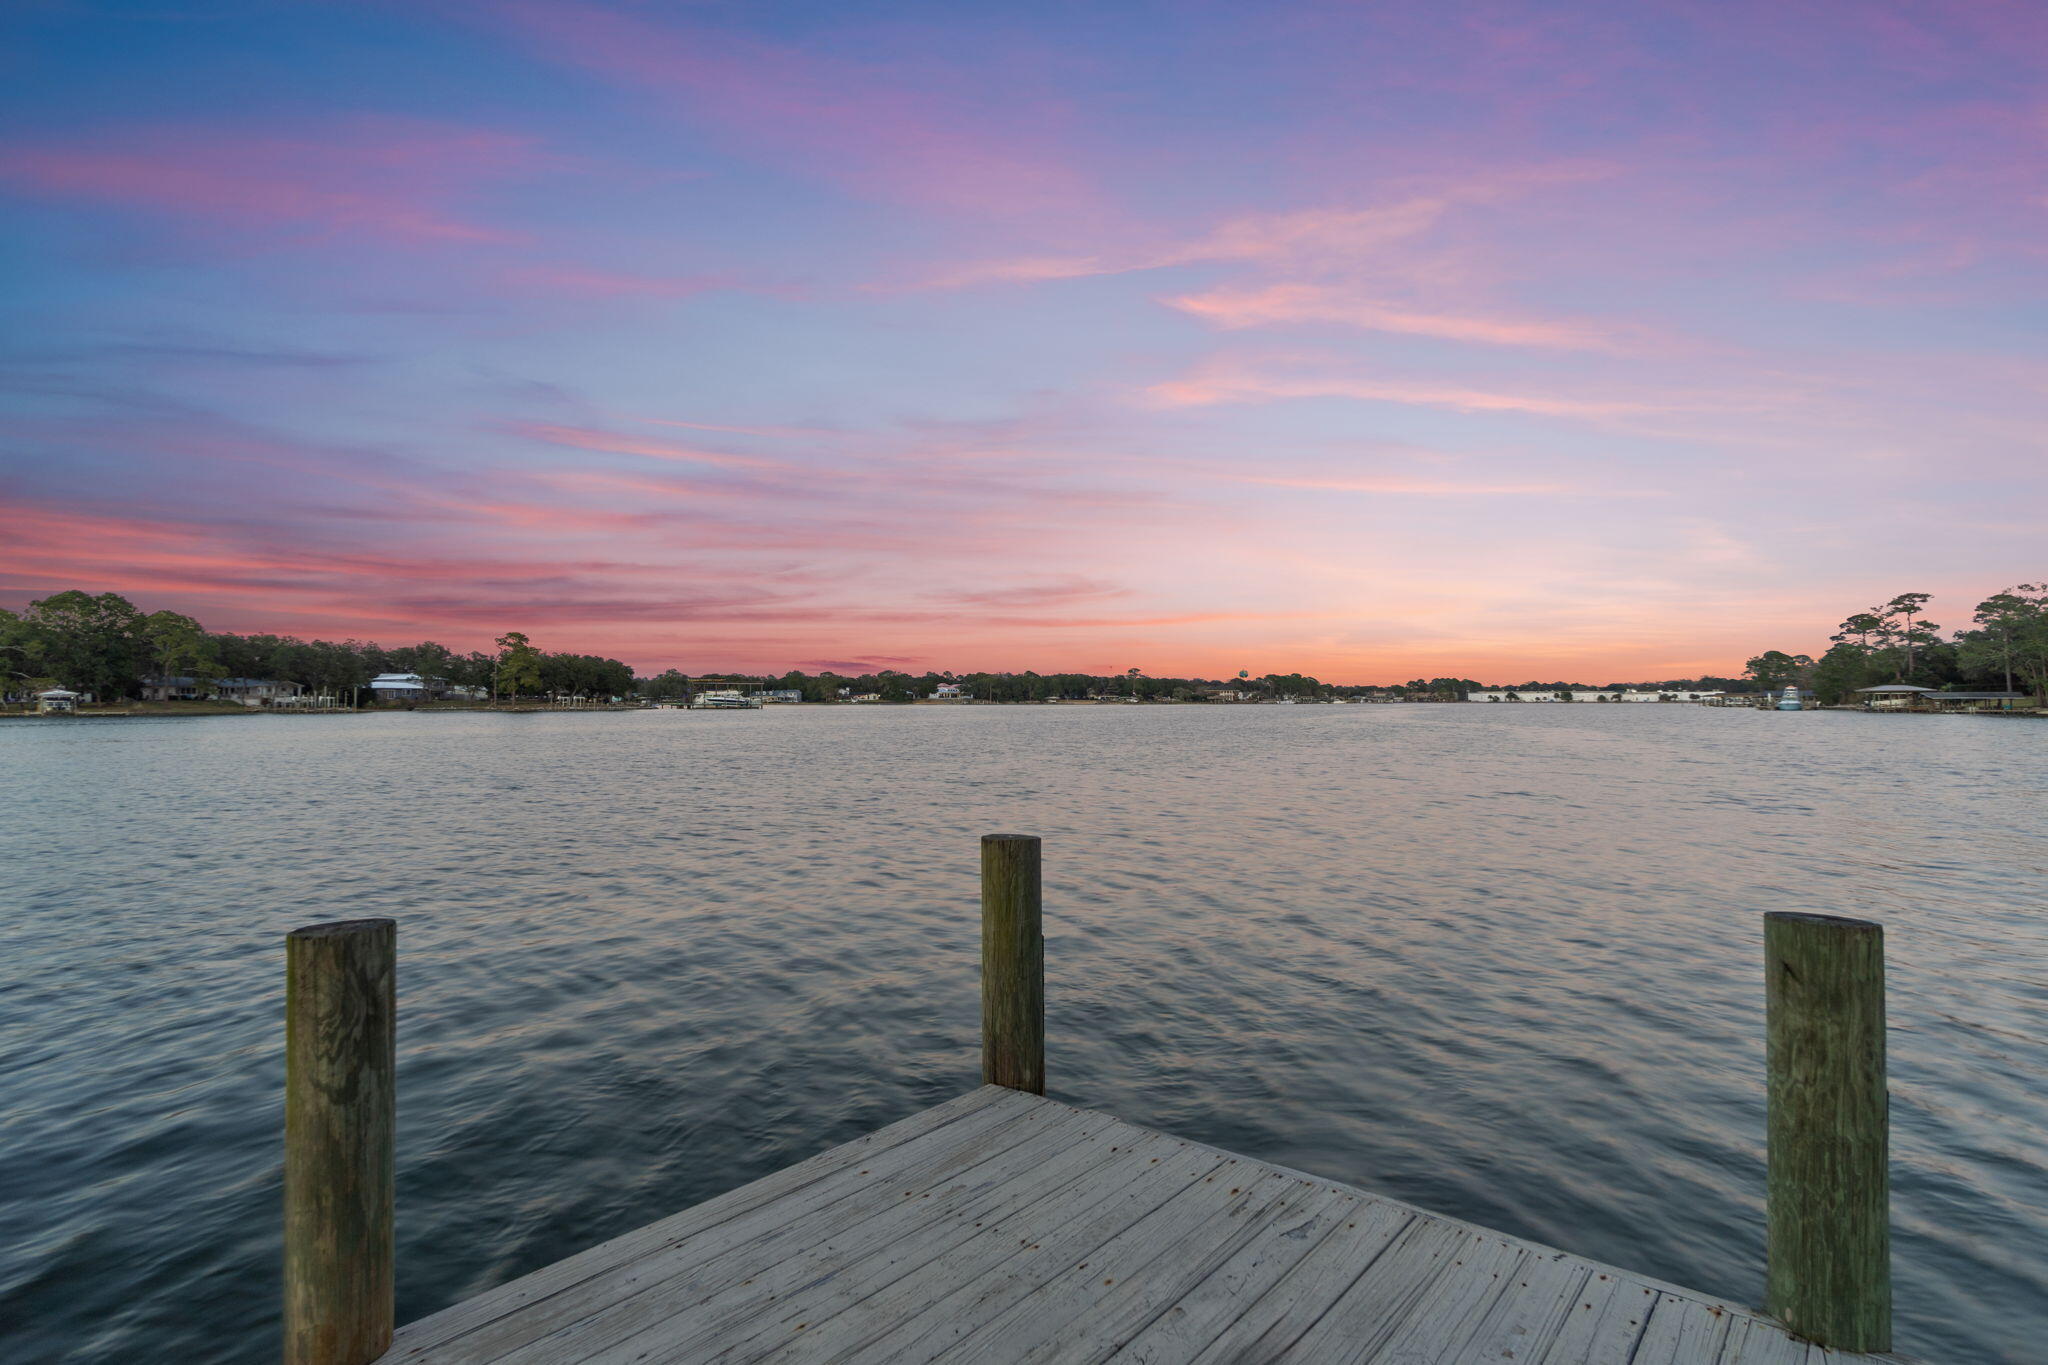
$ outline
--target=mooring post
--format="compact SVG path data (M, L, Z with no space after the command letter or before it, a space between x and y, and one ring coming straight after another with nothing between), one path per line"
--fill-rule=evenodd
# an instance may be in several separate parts
M1766 1309L1797 1334L1825 1347L1858 1352L1888 1351L1892 1347L1883 935L1877 923L1817 914L1781 912L1766 914L1768 1132Z
M284 1307L285 1365L368 1365L388 1348L394 1330L395 922L385 918L312 925L287 935Z
M989 834L981 842L983 1081L1040 1095L1044 1093L1044 949L1042 923L1041 844L1037 836Z

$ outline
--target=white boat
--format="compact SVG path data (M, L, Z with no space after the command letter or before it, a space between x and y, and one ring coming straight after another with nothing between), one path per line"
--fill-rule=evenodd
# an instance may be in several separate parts
M765 703L760 697L746 694L733 690L699 692L694 695L689 704L691 709L761 709Z
M1780 711L1801 711L1803 707L1799 689L1795 686L1787 686L1784 690L1776 705L1776 709Z

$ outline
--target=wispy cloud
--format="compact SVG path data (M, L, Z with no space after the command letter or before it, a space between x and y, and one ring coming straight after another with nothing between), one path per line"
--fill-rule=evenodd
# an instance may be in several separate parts
M1447 480L1436 481L1394 477L1265 476L1247 473L1217 476L1229 482L1310 491L1328 491L1430 497L1480 497L1526 495L1552 495L1572 491L1568 486L1554 483L1463 483Z
M0 180L25 193L53 199L88 201L177 216L236 231L289 229L318 237L357 235L413 244L509 243L520 239L520 233L479 221L457 207L460 200L480 185L531 171L544 159L532 140L504 133L388 119L358 119L299 132L253 135L239 128L208 126L139 126L59 143L20 143L0 153Z
M923 287L949 289L1002 284L1028 284L1204 266L1235 267L1251 280L1161 297L1163 304L1217 326L1230 329L1336 326L1489 346L1608 352L1643 349L1648 329L1609 321L1538 316L1491 301L1483 272L1469 259L1470 247L1452 245L1444 230L1452 218L1532 194L1595 182L1612 173L1604 164L1568 163L1471 176L1380 203L1233 216L1194 236L1084 253L1028 255L949 265L923 277Z
M940 270L925 281L927 287L953 288L992 283L1025 283L1137 272L1200 264L1246 263L1306 265L1357 264L1393 244L1413 239L1437 223L1458 197L1453 193L1403 199L1379 207L1306 209L1283 213L1247 214L1233 217L1194 237L1132 246L1093 254L1026 256L965 263Z
M514 288L575 298L604 300L630 298L661 299L682 299L731 284L724 276L668 277L598 270L559 264L506 266L500 273L500 279Z
M1363 297L1349 288L1299 283L1243 289L1224 289L1165 298L1163 303L1225 328L1237 329L1298 323L1330 323L1370 330L1496 345L1578 350L1611 351L1617 348L1609 328L1591 324L1484 315L1476 316L1418 310Z
M988 283L1024 283L1206 264L1247 264L1289 273L1354 272L1387 262L1389 251L1410 246L1437 228L1457 209L1498 203L1538 191L1597 180L1612 173L1612 167L1589 162L1560 162L1550 165L1442 178L1437 186L1372 204L1317 207L1233 215L1192 236L1176 236L1086 253L1048 253L964 263L940 269L924 281L930 287L959 287Z
M1145 392L1152 402L1165 407L1195 407L1229 403L1258 403L1297 399L1332 398L1441 408L1470 413L1518 413L1557 418L1580 419L1615 418L1661 411L1657 405L1636 401L1584 398L1535 392L1487 389L1342 372L1334 369L1292 368L1220 359L1205 364L1182 378L1155 384Z
M753 470L784 470L791 467L784 461L720 451L596 429L539 422L521 422L509 423L510 430L529 439L556 446L589 451Z
M1072 578L1059 582L947 594L947 599L971 605L1012 609L1026 609L1068 604L1083 601L1098 601L1130 596L1130 589L1102 580Z
M810 426L718 424L641 416L631 420L642 423L686 429L764 437L790 439L806 439L823 437L844 436L844 431L834 428Z

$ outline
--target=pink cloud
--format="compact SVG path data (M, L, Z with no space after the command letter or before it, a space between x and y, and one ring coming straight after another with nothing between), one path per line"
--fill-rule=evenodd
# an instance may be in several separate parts
M1350 209L1322 208L1281 213L1243 215L1226 220L1203 235L1084 255L1039 255L968 263L948 268L924 281L925 287L950 288L995 283L1031 283L1213 263L1261 263L1269 266L1342 263L1356 264L1394 244L1415 238L1437 223L1454 199L1440 195L1395 202L1384 206Z
M1309 284L1277 284L1249 290L1223 289L1162 299L1165 304L1223 327L1237 329L1295 323L1333 323L1365 329L1495 345L1602 351L1615 349L1608 331L1591 325L1495 316L1479 316L1423 311L1360 297L1346 289Z
M1283 372L1222 360L1205 365L1184 378L1154 385L1146 392L1155 403L1169 408L1329 397L1444 408L1466 412L1516 412L1552 417L1592 419L1616 417L1660 411L1658 407L1643 403L1481 389L1393 378L1377 378L1326 371Z
M612 493L695 498L732 498L740 495L743 490L729 485L704 483L686 479L579 470L571 472L534 474L527 477L544 486L570 492Z
M204 127L138 128L67 143L17 146L0 154L0 179L25 192L55 199L96 202L199 219L237 229L299 228L323 235L353 234L414 243L505 243L518 235L459 216L451 202L483 183L530 170L540 158L529 140L503 134L387 120L361 120L299 136L252 136L238 130Z
M967 288L987 284L1029 284L1121 273L1150 268L1157 262L1144 257L1117 259L1091 255L1070 256L1033 256L966 263L946 268L918 282L920 288L943 289Z
M510 266L500 274L505 283L525 290L596 300L627 298L677 299L693 296L730 283L722 276L668 277L594 270L571 266Z
M1091 579L1073 578L1062 582L960 593L949 596L949 600L980 606L1016 609L1024 609L1083 601L1104 600L1129 596L1130 590L1112 583Z
M923 662L920 658L908 656L881 656L870 659L807 659L797 661L797 668L823 670L847 676L857 676L892 669L902 669Z
M845 435L840 431L830 428L795 426L774 426L718 424L646 417L631 419L648 424L724 433L779 438L803 439Z
M1047 253L958 264L925 278L924 287L945 288L994 283L1030 283L1203 264L1249 264L1284 273L1350 272L1387 264L1389 252L1411 247L1457 210L1505 202L1528 194L1600 180L1615 174L1615 168L1605 163L1562 161L1549 164L1493 171L1473 171L1429 188L1363 206L1331 206L1230 216L1204 232L1083 253Z
M1466 496L1551 495L1570 492L1566 486L1554 484L1462 484L1452 481L1436 481L1389 477L1363 477L1269 476L1229 474L1216 476L1230 482L1311 491L1330 491L1417 496L1461 497Z
M1215 325L1233 329L1326 324L1490 346L1609 352L1640 349L1646 329L1622 324L1538 317L1488 302L1486 286L1498 271L1482 265L1468 237L1451 235L1453 218L1541 192L1601 181L1615 172L1608 164L1569 162L1471 174L1434 187L1358 207L1333 206L1232 216L1195 235L1084 253L1028 255L948 266L923 278L921 288L947 288L1044 282L1198 266L1236 266L1253 281L1165 297L1162 303Z
M780 470L792 468L786 462L709 450L691 446L593 429L536 422L518 422L511 425L513 432L537 441L577 449L745 469Z

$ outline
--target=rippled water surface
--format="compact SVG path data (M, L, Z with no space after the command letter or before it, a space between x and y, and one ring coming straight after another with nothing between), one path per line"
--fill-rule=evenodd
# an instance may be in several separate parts
M29 721L0 724L7 815L0 911L0 1358L259 1362L275 1357L279 1252L282 934L312 920L391 914L400 921L399 1317L410 1319L957 1093L978 1081L976 837L1003 828L1046 837L1050 1086L1058 1096L1740 1300L1760 1298L1762 1239L1761 911L1794 907L1881 918L1889 934L1899 1345L1931 1359L2041 1361L2048 1316L2048 723L2006 719L1475 704L1356 707L779 708L760 712Z

